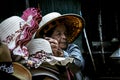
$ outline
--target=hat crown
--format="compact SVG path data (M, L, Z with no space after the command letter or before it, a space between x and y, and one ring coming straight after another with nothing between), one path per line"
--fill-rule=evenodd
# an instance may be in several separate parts
M18 30L20 29L20 23L23 22L21 23L25 22L21 17L17 16L12 16L6 19L0 23L0 33L1 41L5 40L7 36L8 36L14 33Z
M40 27L44 25L48 22L56 18L61 16L61 14L57 12L54 12L50 13L44 16L39 24L39 28Z
M46 40L42 38L36 38L38 39L33 39L25 46L27 47L29 52L30 52L30 56L32 54L36 54L38 52L42 50L49 54L52 54L52 50L49 42Z

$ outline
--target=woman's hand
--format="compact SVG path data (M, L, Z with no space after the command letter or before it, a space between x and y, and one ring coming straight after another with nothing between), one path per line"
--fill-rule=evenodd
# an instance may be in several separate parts
M63 56L63 52L62 49L59 48L59 44L57 40L49 37L45 37L45 39L49 41L53 52L54 56Z

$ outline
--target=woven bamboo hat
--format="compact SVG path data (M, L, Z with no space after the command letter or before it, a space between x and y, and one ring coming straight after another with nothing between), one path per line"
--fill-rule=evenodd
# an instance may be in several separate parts
M16 77L21 80L32 80L32 76L29 70L21 64L17 62L13 62L13 69L14 71L12 75Z
M0 35L1 41L5 40L6 38L7 37L12 34L16 32L16 31L20 29L20 23L23 23L25 21L23 19L18 16L12 16L6 19L0 23Z
M26 46L30 54L35 54L40 51L42 50L46 52L47 53L52 54L52 50L49 42L46 40L42 38L36 38L38 39L33 39L29 42L28 43Z
M85 22L83 18L83 17L80 16L80 15L69 13L71 14L65 14L61 15L60 13L56 12L52 12L48 14L44 16L43 16L42 20L39 24L39 28L36 33L35 36L35 38L38 38L43 36L43 30L44 32L45 33L50 30L51 30L52 27L48 26L47 25L54 22L58 20L59 21L65 22L63 23L65 24L67 29L68 29L68 42L70 43L74 41L78 36L79 34L82 30L85 24Z

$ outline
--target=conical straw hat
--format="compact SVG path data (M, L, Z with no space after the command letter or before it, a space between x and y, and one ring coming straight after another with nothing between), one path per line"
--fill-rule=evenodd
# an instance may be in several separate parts
M65 24L67 29L68 29L69 32L66 34L68 34L68 38L67 38L69 43L72 43L79 35L85 25L85 21L83 17L77 14L71 13L67 14L63 14L63 15L57 12L53 12L49 13L42 17L42 19L40 23L39 24L39 28L34 36L36 38L44 37L42 36L53 28L53 27L47 25L51 24L55 24L53 25L55 28L56 22L57 21L59 21Z

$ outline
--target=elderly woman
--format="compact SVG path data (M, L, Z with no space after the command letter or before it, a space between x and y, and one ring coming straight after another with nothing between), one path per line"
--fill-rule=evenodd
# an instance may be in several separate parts
M79 34L81 31L84 25L84 20L81 16L74 14L68 14L60 15L62 14L55 12L53 12L48 14L44 16L43 17L41 22L40 22L38 31L36 33L35 38L43 38L49 41L51 45L53 53L54 56L61 57L70 57L74 58L74 60L72 64L69 64L65 66L56 66L58 67L61 74L59 75L61 75L63 79L60 79L63 80L75 80L73 79L77 80L81 80L83 79L82 74L81 72L84 67L84 59L81 52L79 48L76 44L73 44L73 42L79 35ZM65 77L63 78L63 76L66 76L66 79Z

